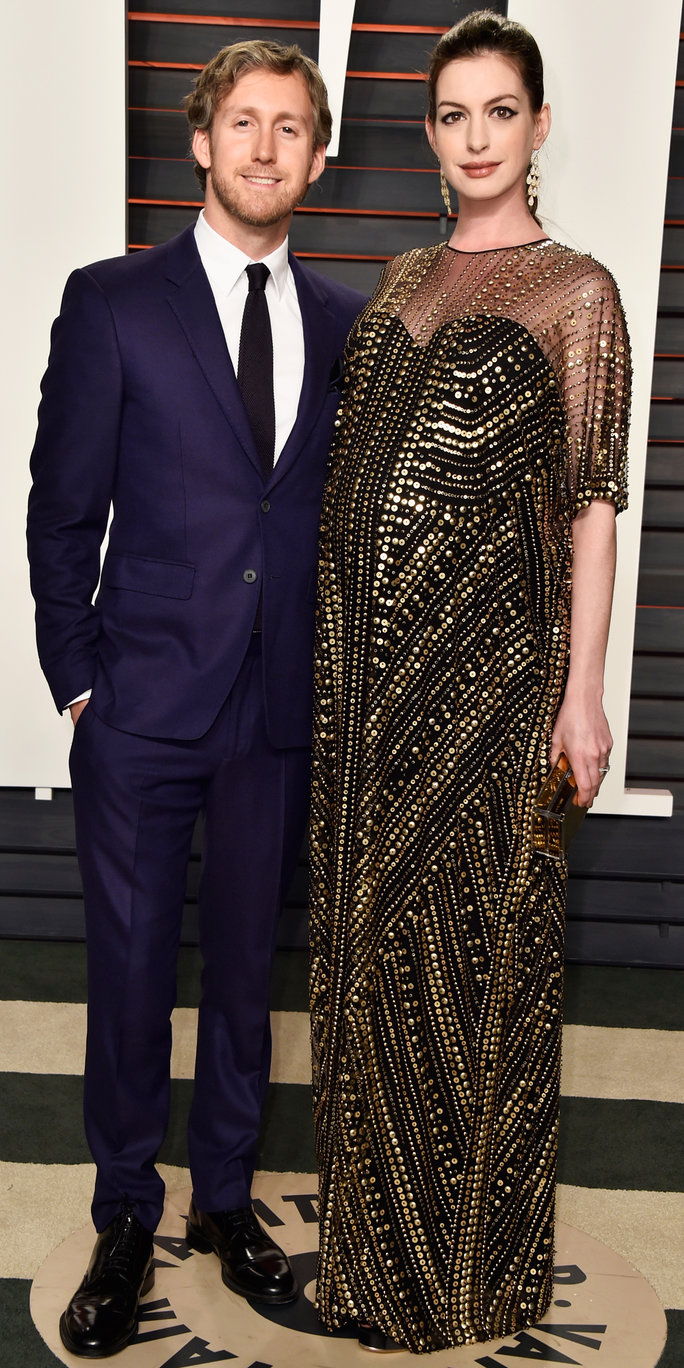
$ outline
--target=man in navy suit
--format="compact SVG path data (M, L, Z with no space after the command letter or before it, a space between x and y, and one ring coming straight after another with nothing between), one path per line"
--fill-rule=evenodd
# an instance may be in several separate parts
M53 333L33 457L28 536L40 658L58 709L70 707L75 726L71 762L78 852L85 897L89 985L85 1096L86 1132L97 1170L92 1216L98 1235L88 1272L60 1321L61 1340L72 1353L94 1358L118 1352L136 1335L139 1297L152 1285L152 1236L162 1211L164 1188L154 1163L168 1123L171 1017L188 856L197 814L205 813L205 842L200 899L200 941L204 964L189 1148L194 1193L186 1232L193 1247L218 1254L228 1288L269 1304L290 1301L298 1293L288 1260L255 1219L250 1190L270 1059L269 981L278 912L300 848L307 808L311 719L312 627L319 511L345 338L364 300L352 290L313 274L288 253L287 234L293 210L322 171L332 122L319 69L297 49L253 41L223 49L203 70L187 103L197 172L205 188L205 207L196 225L161 247L77 270L69 279ZM101 576L99 552L112 516Z

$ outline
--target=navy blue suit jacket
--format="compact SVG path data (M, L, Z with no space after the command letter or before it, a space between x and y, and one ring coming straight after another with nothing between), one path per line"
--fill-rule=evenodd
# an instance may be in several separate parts
M189 740L207 731L232 687L251 635L259 594L263 594L263 650L269 738L276 747L309 745L311 728L312 635L320 503L339 391L336 385L345 338L365 299L353 290L315 274L290 257L305 331L305 370L297 420L268 482L264 481L215 304L190 228L160 248L97 263L71 274L54 328L33 454L28 537L40 659L58 709L92 685L92 706L104 721L124 732ZM111 507L113 515L99 589L100 555Z

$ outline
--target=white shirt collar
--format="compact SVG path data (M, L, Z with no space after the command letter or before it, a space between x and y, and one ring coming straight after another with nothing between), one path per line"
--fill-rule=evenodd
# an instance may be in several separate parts
M194 230L196 242L204 268L222 294L229 294L246 268L253 260L209 225L202 210L198 217ZM270 254L262 258L263 262L269 269L279 299L287 287L289 277L288 238Z

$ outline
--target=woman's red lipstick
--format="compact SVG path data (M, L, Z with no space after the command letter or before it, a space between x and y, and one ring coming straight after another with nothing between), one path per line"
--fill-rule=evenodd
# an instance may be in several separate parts
M492 173L497 168L500 163L487 162L479 163L472 162L461 165L461 169L465 171L467 175L476 178L484 177Z

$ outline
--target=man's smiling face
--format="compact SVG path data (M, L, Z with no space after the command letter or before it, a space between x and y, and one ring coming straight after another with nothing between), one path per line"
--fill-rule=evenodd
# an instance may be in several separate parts
M264 69L257 69L242 76L218 107L210 129L195 131L192 149L197 160L207 171L207 210L242 224L257 228L287 223L294 208L302 201L308 187L323 171L326 149L313 147L314 113L306 83L298 73L279 75Z

